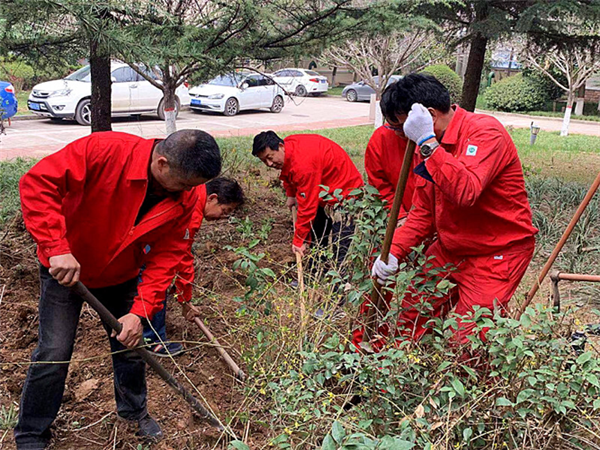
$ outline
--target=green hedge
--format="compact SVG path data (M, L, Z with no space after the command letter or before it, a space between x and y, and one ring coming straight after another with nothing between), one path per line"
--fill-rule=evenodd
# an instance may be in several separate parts
M540 83L539 79L532 77L526 77L519 73L518 75L507 77L489 87L485 92L484 96L487 106L495 110L512 112L513 111L525 111L538 110L542 108L548 98L547 88Z
M0 80L7 81L14 85L15 89L18 91L25 89L30 89L34 83L35 73L33 68L29 65L23 62L9 62L0 60Z
M459 103L462 93L463 83L459 75L455 73L452 69L445 65L433 65L425 68L422 72L432 75L446 87L450 94L451 103Z

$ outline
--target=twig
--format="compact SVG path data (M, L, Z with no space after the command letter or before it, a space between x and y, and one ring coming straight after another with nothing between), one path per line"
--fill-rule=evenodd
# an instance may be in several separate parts
M77 432L90 428L104 420L107 417L115 413L113 412L115 411L111 411L95 422L84 427L78 429L74 431Z

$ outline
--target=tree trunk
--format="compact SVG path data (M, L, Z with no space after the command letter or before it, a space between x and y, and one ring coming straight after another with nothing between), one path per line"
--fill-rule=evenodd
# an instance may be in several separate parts
M164 109L164 115L166 130L166 134L169 135L177 131L176 122L177 113L176 108L177 108L176 101L176 80L173 79L170 72L170 67L161 67L163 74L163 96L162 106Z
M91 132L108 131L112 131L111 124L111 62L110 55L104 54L98 42L93 39L90 42L90 57L89 61L90 65L91 85Z
M465 75L460 105L465 109L472 112L475 110L477 98L479 91L481 76L484 64L486 50L488 38L478 33L472 37L468 60Z
M331 87L335 87L335 84L337 72L337 66L334 66L332 71L331 86Z
M575 97L575 92L569 90L568 96L567 103L563 120L560 136L568 136L568 132L570 121L572 109Z

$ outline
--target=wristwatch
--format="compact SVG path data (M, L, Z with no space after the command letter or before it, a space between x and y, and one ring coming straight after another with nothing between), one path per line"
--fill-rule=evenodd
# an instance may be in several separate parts
M426 144L421 145L420 148L420 153L421 155L424 159L429 158L436 148L440 145L437 141L433 141L433 142Z

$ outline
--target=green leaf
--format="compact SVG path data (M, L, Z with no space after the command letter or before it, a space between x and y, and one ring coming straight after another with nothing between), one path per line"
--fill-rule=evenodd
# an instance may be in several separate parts
M596 399L595 401L594 399L593 406L594 410L600 409L600 399Z
M323 441L322 445L321 450L337 450L337 447L334 440L329 433L327 435Z
M586 353L582 353L577 359L576 362L578 365L582 365L589 361L592 357L592 353L590 352L584 352Z
M597 376L595 374L591 373L590 373L586 375L586 380L591 384L597 387L600 387L600 383Z
M232 447L237 450L250 450L250 448L243 442L238 440L234 440L229 444L231 449L231 447Z
M457 394L461 397L464 397L465 393L465 388L463 384L459 379L455 378L451 382L452 385Z
M463 431L463 440L466 442L470 442L470 440L473 434L473 430L470 428L465 428Z
M339 422L335 421L333 424L331 434L334 440L339 444L341 444L343 439L345 435L345 431L343 427L341 426Z
M511 401L504 397L501 397L496 399L496 406L508 406L510 407L514 405Z

